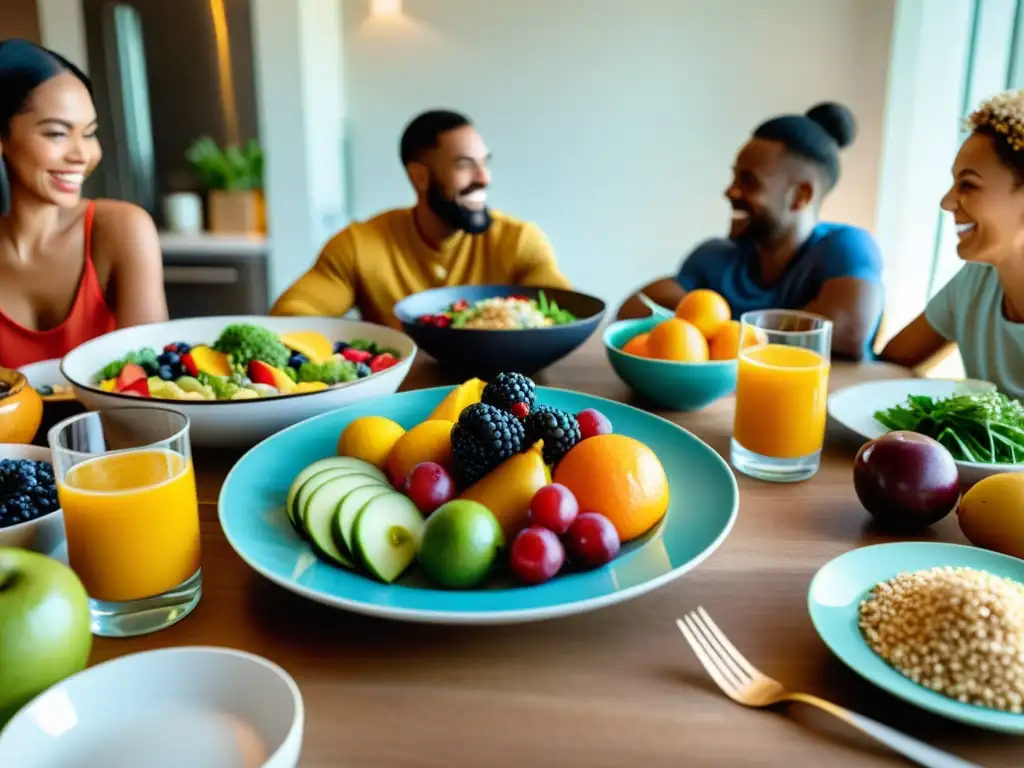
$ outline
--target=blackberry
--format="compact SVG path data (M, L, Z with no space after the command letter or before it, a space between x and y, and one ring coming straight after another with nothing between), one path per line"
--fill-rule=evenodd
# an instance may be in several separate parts
M539 440L543 440L543 460L550 465L556 465L582 438L579 423L574 415L556 408L542 405L537 407L525 420L525 427L528 444L532 444Z
M491 382L486 385L482 393L481 402L514 414L518 419L524 419L534 408L536 396L535 384L531 379L520 373L498 373Z
M522 450L525 436L525 428L512 414L485 403L475 403L464 409L451 433L453 468L457 481L464 487L471 485L509 458Z

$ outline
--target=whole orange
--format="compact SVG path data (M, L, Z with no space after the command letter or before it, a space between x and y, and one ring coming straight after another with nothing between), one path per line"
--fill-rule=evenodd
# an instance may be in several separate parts
M764 342L756 329L749 325L744 327L739 321L729 320L711 339L709 345L710 360L729 360L738 358L739 349L757 345ZM741 331L744 338L741 344Z
M630 339L621 349L625 353L643 357L648 356L648 349L647 344L650 333L642 333Z
M710 358L707 340L697 327L688 321L677 318L671 318L660 323L651 331L647 340L647 352L649 357L665 360L684 362L705 362Z
M612 522L623 542L637 538L652 528L664 517L669 505L669 485L663 466L651 449L636 439L621 434L607 434L587 438L574 447L558 464L552 480L569 488L577 498L580 510L601 513Z
M712 338L721 327L731 320L732 314L728 303L721 295L714 291L707 289L697 289L686 294L679 302L675 311L676 317L690 322L695 325L704 336L708 339Z

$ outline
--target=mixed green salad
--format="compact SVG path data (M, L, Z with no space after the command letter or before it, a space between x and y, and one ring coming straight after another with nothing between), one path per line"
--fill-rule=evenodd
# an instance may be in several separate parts
M536 300L522 295L491 297L471 302L463 298L454 302L441 312L434 314L426 314L418 317L418 323L444 328L448 327L465 329L502 330L528 329L567 324L578 320L574 314L562 308L553 300L549 300L541 289Z
M877 411L874 418L890 430L913 431L934 438L946 447L957 460L980 463L1015 464L1024 462L1024 406L1018 401L998 392L958 394L943 398L916 395L909 396L905 404Z

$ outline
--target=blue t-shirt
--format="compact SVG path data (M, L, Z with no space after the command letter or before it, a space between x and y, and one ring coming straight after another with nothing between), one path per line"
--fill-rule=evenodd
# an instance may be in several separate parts
M759 259L752 240L714 239L700 244L682 264L675 280L687 291L705 288L718 292L727 300L736 320L745 312L767 309L800 309L815 298L828 279L849 277L882 283L882 260L879 247L870 233L858 227L833 223L819 223L786 268L780 279L770 287L762 285L759 278ZM869 339L873 340L881 319L880 315L875 322Z

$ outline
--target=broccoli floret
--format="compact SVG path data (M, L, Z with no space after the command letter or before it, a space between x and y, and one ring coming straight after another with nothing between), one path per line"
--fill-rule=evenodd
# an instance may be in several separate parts
M156 350L147 347L127 353L124 358L110 363L101 370L97 376L99 381L115 378L119 375L124 367L129 364L136 364L145 367L147 362L156 367L158 354Z
M209 387L213 392L216 399L220 400L231 399L240 388L237 384L225 378L200 372L197 378L201 384Z
M355 366L351 361L338 358L333 358L320 363L307 362L302 364L297 373L297 382L322 382L330 385L355 380L357 376Z
M275 333L263 327L247 324L231 324L226 327L213 345L214 349L229 356L236 370L244 370L252 360L259 360L277 368L285 368L291 353Z

